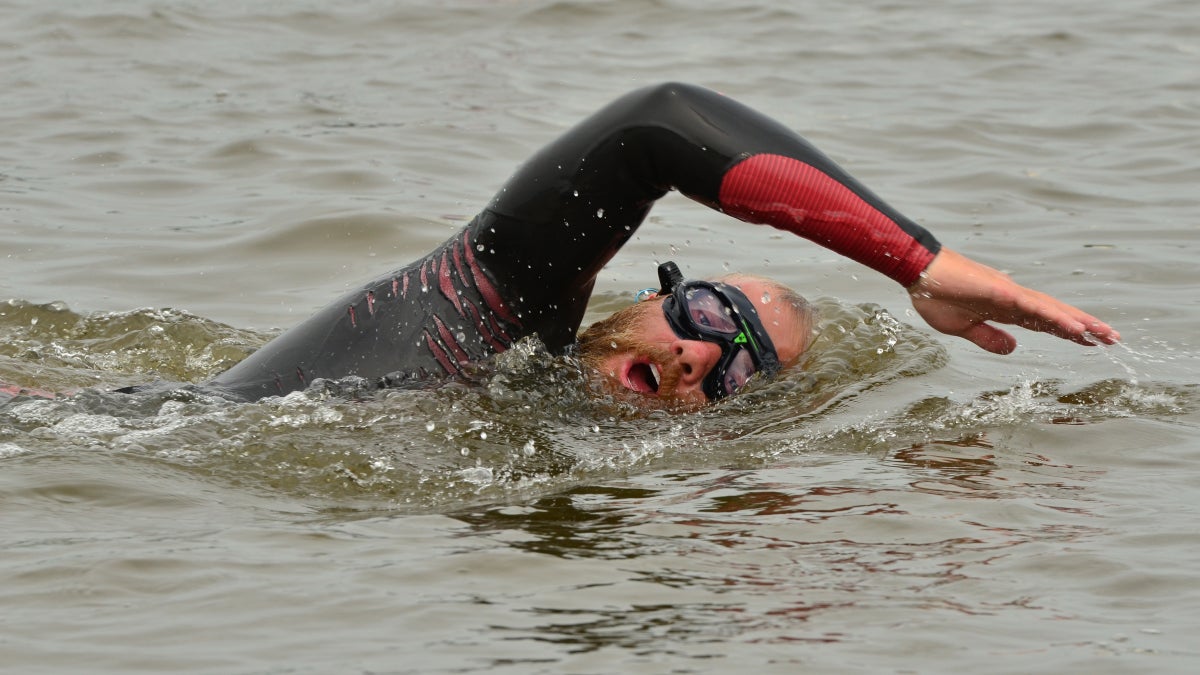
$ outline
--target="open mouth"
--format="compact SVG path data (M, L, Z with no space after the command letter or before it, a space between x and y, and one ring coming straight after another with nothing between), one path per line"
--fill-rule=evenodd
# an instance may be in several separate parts
M657 395L660 383L660 374L657 366L651 363L633 363L627 372L625 378L625 385L630 389L639 393Z

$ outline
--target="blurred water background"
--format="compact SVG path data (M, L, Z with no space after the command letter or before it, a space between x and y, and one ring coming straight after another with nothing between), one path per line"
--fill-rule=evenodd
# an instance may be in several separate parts
M0 407L0 664L20 673L357 673L970 672L1189 673L1200 667L1200 473L1197 267L1200 146L1200 5L1186 0L1015 2L647 0L509 0L310 2L0 0L0 299L0 382L81 394L51 401L18 396ZM421 255L473 217L522 158L625 90L666 80L692 81L732 95L795 128L945 243L1101 316L1123 332L1123 345L1093 350L1026 333L1016 354L999 358L924 329L894 284L807 242L733 221L671 194L601 277L590 319L622 305L670 257L700 276L735 270L772 275L818 301L824 332L802 370L704 412L669 416L591 397L571 364L528 349L507 353L473 386L388 394L353 403L312 393L239 406L194 396L116 397L105 389L164 377L199 380L219 371L352 286Z

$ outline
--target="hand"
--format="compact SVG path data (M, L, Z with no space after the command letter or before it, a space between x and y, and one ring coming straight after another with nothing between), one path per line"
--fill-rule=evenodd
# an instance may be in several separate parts
M1010 324L1051 334L1083 345L1114 344L1120 339L1119 333L1095 317L1048 295L1019 285L1002 273L944 247L926 270L918 282L908 289L915 309L932 328L947 334L962 337L992 353L1009 354L1016 348L1017 341L1010 333L990 325L988 321Z

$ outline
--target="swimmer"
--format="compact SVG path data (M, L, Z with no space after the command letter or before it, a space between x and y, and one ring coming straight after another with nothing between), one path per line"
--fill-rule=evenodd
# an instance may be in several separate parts
M942 246L930 233L893 209L806 141L782 125L726 97L695 86L670 83L633 91L592 115L530 158L471 222L425 257L376 279L322 309L200 388L238 400L251 401L304 389L318 378L333 380L354 376L386 387L460 375L466 365L506 350L523 337L537 335L551 351L561 352L577 344L580 358L607 387L671 401L702 403L734 394L755 372L767 377L796 362L811 343L813 317L802 297L775 281L743 274L710 281L687 279L671 264L659 269L659 285L631 306L577 334L598 273L635 232L656 200L672 189L742 221L769 225L815 242L886 275L907 290L918 313L936 330L966 339L991 352L1005 355L1016 347L1016 338L992 323L1010 324L1048 333L1085 345L1116 343L1119 333L1090 314L1012 281L1009 277Z

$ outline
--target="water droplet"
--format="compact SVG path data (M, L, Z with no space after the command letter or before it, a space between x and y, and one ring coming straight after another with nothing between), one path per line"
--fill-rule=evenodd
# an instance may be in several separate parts
M527 456L532 456L535 452L535 445L533 440L528 440L522 448L522 452Z
M428 432L432 432L436 428L436 424L432 421L428 421L425 426L425 427Z
M768 291L764 291L762 295L761 300L764 304L769 304L772 299L770 294Z
M486 440L487 438L487 434L485 431L481 431L480 434L480 439L482 440Z
M467 456L470 454L470 450L466 447L462 447L460 450L460 454L463 456Z
M477 244L476 249L481 252L485 250L485 246L481 244Z
M599 208L596 213L596 217L602 219L604 216L604 208Z

